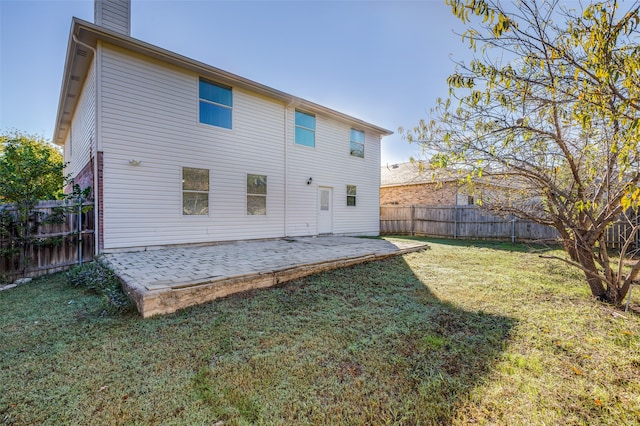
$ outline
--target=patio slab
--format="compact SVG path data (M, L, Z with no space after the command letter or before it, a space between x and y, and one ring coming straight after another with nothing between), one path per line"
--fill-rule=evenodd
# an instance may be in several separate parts
M246 290L268 287L287 281L324 271L420 250L427 248L426 242L403 240L327 236L291 238L262 241L245 241L199 246L175 247L144 251L105 253L100 258L100 262L112 269L120 279L126 292L131 296L143 317L171 313L180 309Z

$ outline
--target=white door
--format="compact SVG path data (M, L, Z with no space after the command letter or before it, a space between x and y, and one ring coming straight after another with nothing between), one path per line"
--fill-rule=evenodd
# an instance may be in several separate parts
M333 232L332 223L332 188L328 187L319 187L319 200L318 207L319 205L318 216L318 234L329 234Z

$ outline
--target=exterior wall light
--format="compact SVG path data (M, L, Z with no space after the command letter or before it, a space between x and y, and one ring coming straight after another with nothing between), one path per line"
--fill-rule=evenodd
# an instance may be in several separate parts
M312 177L309 177L306 183L308 184L306 185L310 185L312 183L313 179Z

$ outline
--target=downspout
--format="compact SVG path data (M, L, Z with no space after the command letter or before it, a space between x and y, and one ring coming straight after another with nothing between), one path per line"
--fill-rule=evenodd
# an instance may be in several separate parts
M99 242L100 235L99 208L99 204L98 172L98 149L99 119L99 102L98 87L99 77L97 49L79 40L75 34L73 34L72 38L76 44L83 46L91 50L93 54L93 64L95 72L95 87L94 91L95 101L95 132L94 137L90 142L90 149L93 153L93 183L94 205L94 254L99 255L100 240Z
M294 103L294 99L292 98L289 103L285 105L284 114L284 236L288 238L288 147L289 143L288 138L288 110Z

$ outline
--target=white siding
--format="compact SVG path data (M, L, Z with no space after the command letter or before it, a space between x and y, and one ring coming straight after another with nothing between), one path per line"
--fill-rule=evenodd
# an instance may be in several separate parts
M285 153L285 107L282 103L233 87L233 130L198 123L198 74L104 44L101 50L101 124L101 136L104 155L104 250L121 248L317 234L317 186L333 187L333 232L337 234L377 235L379 231L379 184L380 142L378 134L365 130L365 159L350 156L350 124L317 114L316 148L294 145L294 107L287 110L287 140ZM183 216L182 211L181 167L205 168L210 170L209 216ZM248 173L266 175L268 180L267 216L247 216L246 211L246 177ZM357 185L357 207L346 207L346 185ZM285 186L288 209L285 219ZM140 161L138 166L130 165L131 160ZM311 185L306 184L308 177L314 178ZM285 154L289 168L285 174Z
M80 93L78 103L72 118L72 123L65 142L64 153L64 161L68 163L66 168L65 173L75 177L90 160L92 147L95 140L96 110L96 71L92 63L83 87Z
M283 156L284 112L282 104L233 89L233 130L198 123L198 75L132 54L114 47L105 46L102 52L102 143L104 154L104 249L284 236L284 183ZM182 216L181 166L210 169L210 203L208 216ZM246 216L246 173L266 175L268 180L267 216ZM139 166L131 166L129 160L141 161Z
M337 121L327 117L316 115L316 136L315 149L295 144L295 129L294 108L289 111L288 145L289 183L288 194L289 216L287 234L291 236L317 234L317 203L319 186L333 188L333 234L368 235L375 235L379 234L380 139L378 134L373 134L360 127ZM365 130L365 154L364 158L350 156L350 129ZM346 207L346 185L355 185L357 189L357 205L353 207ZM311 185L305 184L309 177L314 178Z
M125 35L130 35L130 26L131 4L130 0L95 0L94 13L94 22L103 27Z

